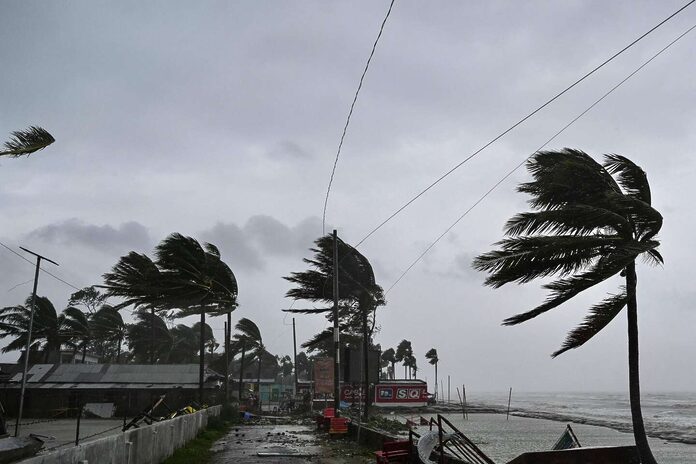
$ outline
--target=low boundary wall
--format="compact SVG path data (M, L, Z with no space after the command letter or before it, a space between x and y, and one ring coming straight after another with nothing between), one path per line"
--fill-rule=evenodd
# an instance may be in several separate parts
M22 460L17 464L159 464L173 454L175 450L183 446L198 435L201 430L206 427L209 417L220 416L221 406L217 405L197 412L172 419L133 429L128 431L64 449Z

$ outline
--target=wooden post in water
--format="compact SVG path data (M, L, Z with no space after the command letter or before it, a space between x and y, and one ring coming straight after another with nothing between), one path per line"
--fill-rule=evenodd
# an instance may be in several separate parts
M510 406L511 401L512 387L510 387L509 391L509 395L507 411L506 420L509 420Z
M465 413L464 404L458 387L456 387L457 392L459 399L461 407L462 405L462 409L463 421L465 418Z
M466 391L464 383L463 386L463 392L462 390L463 398L463 405L465 418L468 419L467 402L466 395Z

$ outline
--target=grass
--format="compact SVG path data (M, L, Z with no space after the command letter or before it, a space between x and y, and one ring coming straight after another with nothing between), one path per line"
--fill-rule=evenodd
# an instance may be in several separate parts
M175 453L161 464L187 464L194 463L205 464L210 462L214 454L211 450L212 445L218 440L226 435L233 425L237 424L239 419L239 415L236 409L229 406L224 406L220 417L209 417L207 428L200 432L199 435L185 446L175 451Z

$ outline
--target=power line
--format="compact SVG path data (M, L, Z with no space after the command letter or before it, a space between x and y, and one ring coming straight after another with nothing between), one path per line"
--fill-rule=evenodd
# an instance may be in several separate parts
M80 290L82 289L68 282L41 267L40 270L57 280L70 287L76 290ZM0 241L0 245L9 251L33 266L35 263L28 259L5 244Z
M328 185L323 209L322 222L322 235L324 235L325 231L326 214L329 196L331 189L337 165L348 126L360 91L366 74L368 70L371 60L374 54L378 43L382 34L386 23L391 13L395 0L391 0L390 6L380 27L379 32L373 46L360 79L359 84L353 98L345 124L341 136L335 158Z
M686 4L627 45L587 73L550 99L538 107L471 154L438 178L405 203L373 229L363 238L357 243L356 248L360 245L395 217L419 198L467 162L494 143L566 93L623 53L695 2L696 0L691 0Z
M696 24L688 29L655 54L609 90L577 116L564 126L545 142L536 150L528 156L500 179L488 190L453 223L440 235L419 255L387 290L384 295L390 292L421 259L448 233L478 205L500 185L522 166L537 152L541 150L552 141L601 102L618 88L641 70L674 44L696 28Z

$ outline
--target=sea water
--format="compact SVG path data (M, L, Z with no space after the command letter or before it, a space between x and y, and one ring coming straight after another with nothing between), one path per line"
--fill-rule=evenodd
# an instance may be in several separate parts
M549 450L564 430L564 422L571 423L582 446L634 445L631 427L630 406L627 395L614 393L518 393L513 391L511 405L512 416L506 421L508 392L476 394L468 393L468 402L473 405L491 407L501 414L469 414L468 420L463 419L461 414L446 415L466 434L479 443L482 450L497 462L503 463L526 451ZM644 419L652 451L661 464L696 464L696 393L644 393L641 400Z

